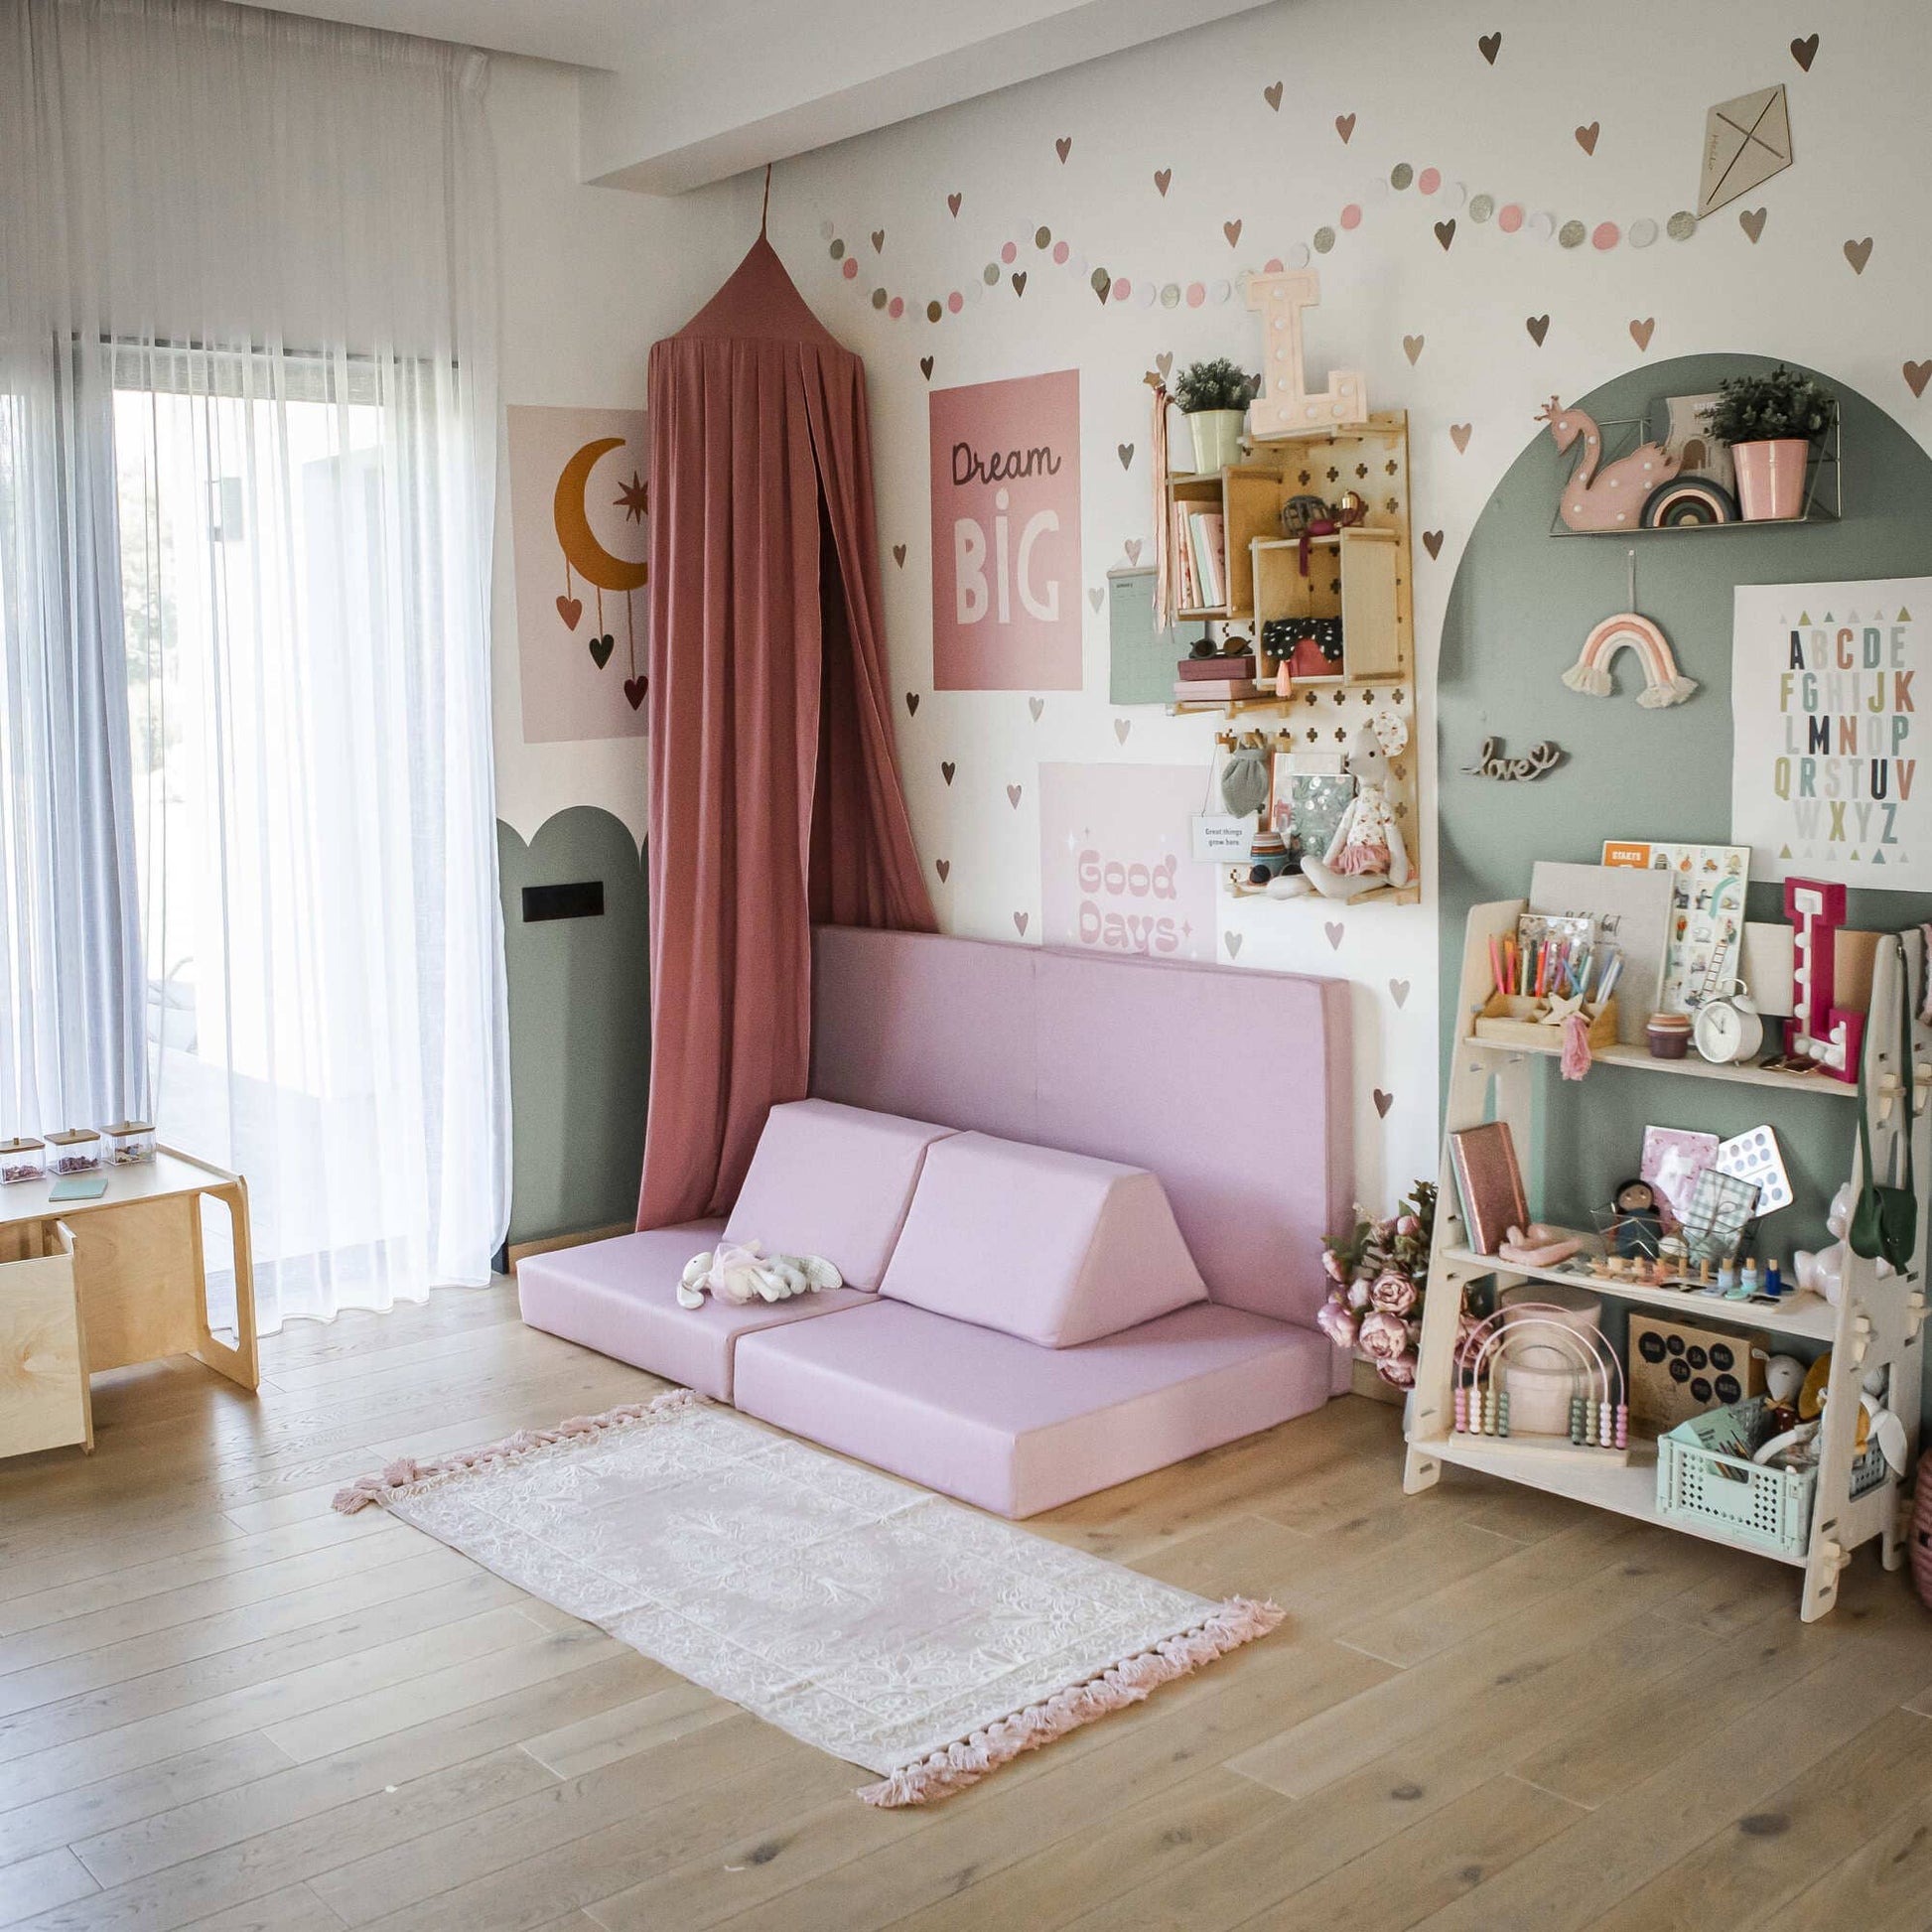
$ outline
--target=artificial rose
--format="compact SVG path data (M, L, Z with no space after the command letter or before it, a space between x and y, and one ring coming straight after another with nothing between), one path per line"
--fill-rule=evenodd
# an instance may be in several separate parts
M1398 1315L1382 1311L1372 1311L1363 1316L1358 1333L1358 1344L1367 1355L1377 1361L1395 1361L1409 1350L1408 1326Z
M1357 1278L1349 1284L1346 1293L1347 1306L1358 1312L1368 1307L1370 1294L1370 1284L1365 1278Z
M1398 1388L1406 1389L1414 1387L1417 1363L1417 1358L1412 1354L1406 1354L1391 1360L1378 1360L1375 1365L1377 1374L1386 1382Z
M1339 1255L1331 1249L1323 1252L1322 1265L1329 1278L1338 1284L1346 1283L1347 1272Z
M1399 1315L1406 1315L1416 1305L1418 1298L1415 1286L1409 1278L1398 1270L1391 1269L1383 1272L1370 1288L1370 1302L1376 1310Z
M1399 1216L1395 1224L1397 1234L1404 1236L1414 1236L1421 1232L1421 1223L1418 1217L1410 1212Z
M1338 1347L1353 1347L1357 1336L1357 1321L1355 1316L1339 1300L1329 1299L1317 1312L1316 1319L1319 1326Z

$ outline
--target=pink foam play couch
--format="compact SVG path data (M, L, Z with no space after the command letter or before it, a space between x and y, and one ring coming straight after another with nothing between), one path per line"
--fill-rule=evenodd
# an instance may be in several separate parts
M802 1437L1008 1516L1026 1516L1292 1419L1346 1386L1347 1364L1311 1321L1320 1301L1319 1234L1347 1212L1346 993L1340 982L1093 958L931 937L822 929L815 951L814 1099L773 1108L743 1189L728 1220L659 1229L525 1259L518 1272L525 1320L689 1386ZM848 1286L773 1306L679 1308L674 1295L684 1263L726 1231L776 1252L820 1253L838 1264ZM1274 1048L1285 1049L1278 1092L1254 1076Z

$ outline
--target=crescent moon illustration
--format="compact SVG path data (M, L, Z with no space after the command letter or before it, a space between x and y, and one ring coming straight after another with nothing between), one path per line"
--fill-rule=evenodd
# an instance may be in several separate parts
M644 586L647 580L647 564L626 562L606 549L591 530L586 511L586 491L591 471L603 455L623 445L624 438L615 437L588 443L568 461L558 479L554 501L555 528L566 559L580 577L599 589L628 593Z

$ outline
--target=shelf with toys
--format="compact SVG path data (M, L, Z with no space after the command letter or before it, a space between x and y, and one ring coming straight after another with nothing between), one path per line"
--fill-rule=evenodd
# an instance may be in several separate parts
M1474 906L1466 928L1457 1001L1470 1020L1451 1059L1434 1246L1407 1430L1406 1490L1435 1485L1445 1464L1463 1466L1789 1563L1804 1570L1800 1611L1807 1622L1828 1613L1853 1551L1875 1540L1889 1569L1904 1561L1903 1505L1919 1430L1927 1207L1908 1179L1889 1199L1888 1258L1871 1244L1868 1179L1932 1172L1932 1031L1918 1018L1927 962L1923 933L1837 935L1843 897L1788 881L1789 952L1799 965L1785 1054L1821 1061L1811 1074L1752 1063L1773 1041L1705 1014L1701 999L1690 1030L1709 1061L1658 1030L1660 1057L1627 1037L1687 982L1674 956L1651 962L1640 953L1641 893L1614 868L1541 868L1530 897ZM1832 1203L1829 1246L1796 1254L1784 1280L1761 1220L1792 1199L1772 1120L1727 1142L1690 1127L1646 1130L1640 1177L1621 1183L1588 1232L1533 1218L1514 1150L1536 1147L1553 1090L1549 1059L1563 1060L1589 1136L1591 1077L1601 1065L1681 1076L1749 1090L1850 1098L1849 1179ZM1834 940L1843 958L1868 957L1867 982L1822 970ZM1604 918L1588 902L1595 873L1617 913ZM1523 994L1522 949L1538 961ZM1532 912L1556 898L1576 912Z

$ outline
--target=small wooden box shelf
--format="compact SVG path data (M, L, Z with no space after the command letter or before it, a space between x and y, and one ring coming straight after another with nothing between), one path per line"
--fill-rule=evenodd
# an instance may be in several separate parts
M1408 677L1409 630L1398 619L1398 542L1394 530L1355 526L1310 541L1311 569L1306 577L1301 570L1301 545L1298 539L1271 538L1253 543L1251 572L1258 645L1262 625L1280 618L1340 617L1343 658L1330 676L1297 677L1296 683L1337 683L1398 680Z

